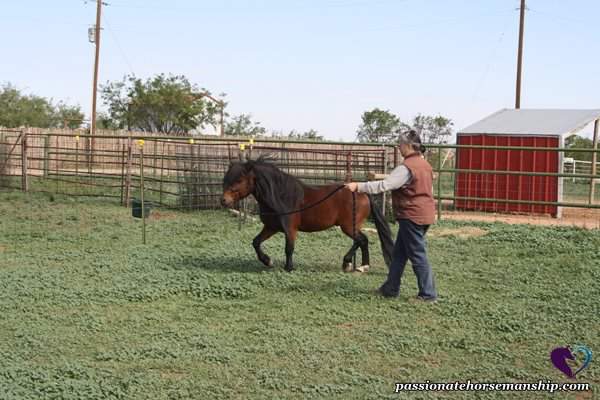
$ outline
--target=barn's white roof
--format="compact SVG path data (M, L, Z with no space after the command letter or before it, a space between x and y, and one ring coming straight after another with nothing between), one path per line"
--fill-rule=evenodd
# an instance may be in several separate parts
M600 109L575 110L559 109L503 109L459 131L458 134L476 134L517 135L530 136L534 135L551 136L568 136L582 129L593 121L600 118Z

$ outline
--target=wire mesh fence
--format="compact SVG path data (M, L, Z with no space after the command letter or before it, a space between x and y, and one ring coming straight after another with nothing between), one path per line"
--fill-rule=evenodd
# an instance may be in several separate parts
M383 166L391 149L383 147L376 148L352 144L345 145L321 143L314 145L281 141L263 142L241 149L239 145L245 139L218 140L204 138L119 135L98 135L94 137L75 131L46 131L30 129L19 131L0 130L0 185L4 187L72 196L94 196L112 198L126 206L133 197L139 196L141 168L144 167L144 187L146 199L159 206L182 209L207 209L220 207L223 177L231 162L269 155L281 169L301 179L308 184L323 184L351 179L366 180L369 173L383 173L393 166ZM248 201L249 209L254 207L252 201Z
M0 187L65 195L103 197L127 206L140 194L140 178L143 164L145 200L161 207L186 210L219 208L224 174L231 162L266 155L273 157L279 168L299 178L305 183L315 185L352 180L361 181L383 176L402 162L398 147L369 144L260 140L248 146L248 138L174 137L122 132L106 132L92 137L81 131L26 129L20 130L0 129ZM511 203L523 204L523 213L535 211L534 205L572 207L589 219L596 219L600 227L600 203L595 187L600 177L590 164L577 161L560 167L558 173L538 173L525 170L513 171L458 169L456 160L457 145L432 145L426 157L434 169L434 190L440 213L454 210L460 204L494 204L494 207L466 207L472 211L504 212ZM561 196L550 202L531 200L541 198L548 199L549 181L561 186ZM457 196L458 185L479 188L475 199ZM390 214L390 199L384 195L377 198L378 205ZM257 206L251 198L239 205L243 211L255 211ZM545 151L563 152L567 149L546 149ZM247 143L245 150L240 148L240 143ZM509 184L520 180L526 184ZM511 148L514 152L526 150Z

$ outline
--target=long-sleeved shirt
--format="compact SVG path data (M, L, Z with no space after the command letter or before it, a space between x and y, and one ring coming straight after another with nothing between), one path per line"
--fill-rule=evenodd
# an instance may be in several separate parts
M400 165L393 170L384 180L375 181L358 183L358 191L372 194L376 194L397 189L410 182L412 178L410 170L405 165Z

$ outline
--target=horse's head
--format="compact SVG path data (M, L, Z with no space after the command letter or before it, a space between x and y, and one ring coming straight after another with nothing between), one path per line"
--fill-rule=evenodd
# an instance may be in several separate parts
M234 203L250 195L254 190L256 177L253 170L254 163L251 161L246 162L232 162L230 165L228 170L225 175L223 182L223 195L221 199L221 204L225 207L232 207Z

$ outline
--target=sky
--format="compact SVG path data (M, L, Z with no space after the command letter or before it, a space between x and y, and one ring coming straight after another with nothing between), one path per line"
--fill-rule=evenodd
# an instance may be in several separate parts
M225 93L229 114L249 114L270 131L305 131L313 128L330 140L354 140L362 112L378 107L393 112L406 122L418 114L441 115L452 119L458 130L502 108L514 108L519 0L216 0L104 0L99 82L121 80L126 73L145 78L161 73L183 74L192 82L216 94ZM88 42L87 29L95 22L96 0L0 1L0 84L9 82L25 92L80 105L89 116L91 106L94 46ZM597 48L600 41L600 0L528 0L526 17L521 108L600 108L600 53Z

